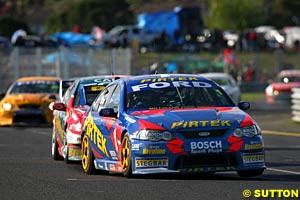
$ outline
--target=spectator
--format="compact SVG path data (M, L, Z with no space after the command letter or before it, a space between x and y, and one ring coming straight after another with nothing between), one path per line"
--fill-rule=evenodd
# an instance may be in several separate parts
M248 36L247 39L248 37L248 42L250 50L254 50L256 49L257 41L257 34L254 30L250 30L249 34L248 32Z
M80 31L79 26L77 25L75 25L73 29L74 34L75 33L79 33Z

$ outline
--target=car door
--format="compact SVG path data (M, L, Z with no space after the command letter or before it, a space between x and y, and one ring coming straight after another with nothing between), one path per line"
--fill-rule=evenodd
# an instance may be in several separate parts
M56 110L55 113L55 118L56 130L58 134L61 141L62 144L64 140L64 131L67 118L67 111L60 111ZM66 108L69 106L70 99L72 98L73 94L74 88L76 88L76 84L73 84L67 89L61 100L61 102L65 104Z
M121 88L116 84L112 84L114 85L109 86L103 90L100 94L95 100L92 106L92 117L98 128L101 135L104 139L101 141L105 142L105 146L109 151L109 156L107 156L109 159L116 160L118 159L118 154L120 147L121 141L122 125L119 121L117 117L113 117L101 116L99 114L100 110L104 108L113 108L117 116L119 112L120 96Z

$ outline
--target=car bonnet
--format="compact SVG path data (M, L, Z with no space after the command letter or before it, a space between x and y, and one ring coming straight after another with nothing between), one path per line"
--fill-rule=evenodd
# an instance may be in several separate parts
M157 125L163 128L171 131L175 131L178 129L204 129L208 130L213 129L234 129L238 127L255 124L250 116L246 113L236 107L203 107L205 108L181 109L165 109L153 110L135 111L131 113L131 117L135 118L139 124L140 128L144 128L148 129L155 128Z

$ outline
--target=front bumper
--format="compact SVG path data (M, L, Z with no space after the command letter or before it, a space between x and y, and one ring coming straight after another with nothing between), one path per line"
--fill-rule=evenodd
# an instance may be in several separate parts
M168 145L164 142L159 142L159 143L134 141L132 151L132 166L133 174L164 173L208 173L229 171L257 170L266 168L265 163L265 153L263 147L261 135L250 139L244 139L240 149L232 150L229 151L231 145L227 145L225 141L222 141L223 144L221 148L202 149L193 152L187 148L182 148L181 150L170 152L170 145ZM214 148L214 145L210 146Z
M52 111L48 110L44 111L45 110L35 109L22 109L12 112L1 112L0 115L0 125L3 126L17 125L44 124L51 124L53 119L53 116Z

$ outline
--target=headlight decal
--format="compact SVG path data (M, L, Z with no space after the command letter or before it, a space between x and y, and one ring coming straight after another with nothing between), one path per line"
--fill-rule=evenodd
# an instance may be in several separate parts
M248 115L247 114L242 122L241 121L240 127L249 126L254 124L254 122L252 118Z
M171 154L187 154L187 152L185 152L182 148L182 147L184 143L183 141L178 138L175 139L170 141L166 144L166 145L168 149L173 153Z
M229 148L226 152L235 152L240 151L240 150L244 143L244 139L242 138L236 137L232 135L228 137Z
M141 129L145 129L160 130L165 130L164 128L156 124L152 123L148 121L139 119L138 122L140 130Z

